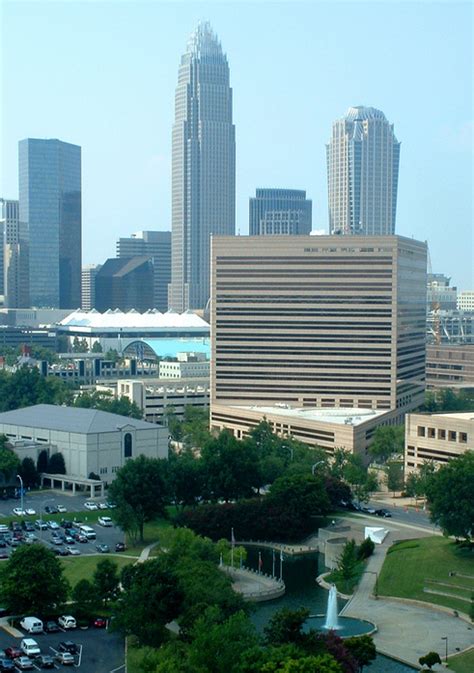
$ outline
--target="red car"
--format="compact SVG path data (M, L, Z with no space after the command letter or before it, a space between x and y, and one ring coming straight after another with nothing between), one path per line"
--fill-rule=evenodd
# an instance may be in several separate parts
M23 655L24 654L22 650L15 646L10 646L12 647L8 647L5 649L5 653L10 659L15 659Z
M101 617L96 617L93 622L93 626L96 628L105 628L107 624L106 619L105 619Z

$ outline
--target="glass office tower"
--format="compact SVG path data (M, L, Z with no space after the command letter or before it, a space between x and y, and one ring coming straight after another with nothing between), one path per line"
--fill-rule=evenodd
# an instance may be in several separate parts
M28 252L29 302L31 306L69 308L79 307L81 303L81 147L54 139L26 139L19 142L19 208L20 224L25 237L24 243Z
M189 40L186 53L182 56L175 96L175 119L172 135L172 279L169 289L169 306L176 311L205 307L210 295L210 240L212 234L231 235L235 234L235 130L232 120L232 90L229 84L229 65L218 39L207 22L199 25Z
M274 189L256 189L256 196L249 199L249 235L253 236L260 235L307 235L311 233L312 225L312 201L306 198L305 190Z

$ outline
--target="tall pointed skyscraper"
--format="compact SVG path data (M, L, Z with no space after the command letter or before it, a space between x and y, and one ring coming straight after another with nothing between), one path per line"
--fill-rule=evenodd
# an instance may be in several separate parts
M328 193L329 203L329 230L332 234L393 235L395 230L400 144L395 136L393 126L387 120L383 112L371 107L358 106L349 108L346 116L333 123L332 137L327 147Z
M188 41L186 53L181 57L175 99L175 119L172 136L172 279L169 288L169 304L172 309L180 311L205 307L210 295L210 238L212 234L231 235L235 234L235 128L232 122L232 90L229 84L229 66L221 45L208 23L201 23Z

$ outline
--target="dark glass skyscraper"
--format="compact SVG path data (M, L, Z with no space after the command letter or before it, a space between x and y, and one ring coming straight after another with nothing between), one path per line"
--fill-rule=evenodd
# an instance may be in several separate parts
M210 294L210 239L212 234L231 235L235 234L235 130L232 120L232 90L229 84L229 66L221 45L208 23L199 25L189 40L186 53L182 56L175 97L175 120L172 137L172 279L169 290L169 306L178 311L205 307Z
M309 235L312 228L312 201L306 198L306 192L302 190L278 189L256 189L256 196L249 199L249 235L253 236L262 235Z
M46 307L73 308L81 306L81 147L54 139L26 139L19 142L19 212L21 229L24 233L28 259L29 277L29 302L31 306Z

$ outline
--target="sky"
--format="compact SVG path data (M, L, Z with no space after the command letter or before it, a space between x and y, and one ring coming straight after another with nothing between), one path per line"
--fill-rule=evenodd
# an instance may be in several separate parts
M45 1L0 0L1 152L0 197L18 198L17 142L24 137L56 138L82 146L83 263L97 263L114 256L116 239L143 229L171 229L171 132L178 65L189 35L200 20L209 20L227 53L233 90L236 133L237 232L248 233L248 200L258 186L304 189L313 201L313 230L328 231L325 143L330 139L332 122L353 105L368 105L382 110L393 125L401 147L400 171L396 233L428 241L433 272L446 273L460 289L474 289L473 198L473 8L471 2L314 2L234 2L223 0L213 3L149 0L119 1Z

